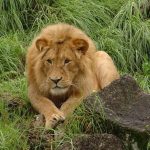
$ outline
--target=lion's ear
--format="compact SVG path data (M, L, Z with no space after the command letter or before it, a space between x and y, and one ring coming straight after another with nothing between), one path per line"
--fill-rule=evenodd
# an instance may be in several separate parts
M83 54L85 54L88 49L89 45L87 41L83 39L77 39L73 40L73 45L74 45L76 50L79 50L77 51Z
M41 51L48 46L48 41L46 39L42 38L38 39L37 39L35 43L36 47L39 51Z

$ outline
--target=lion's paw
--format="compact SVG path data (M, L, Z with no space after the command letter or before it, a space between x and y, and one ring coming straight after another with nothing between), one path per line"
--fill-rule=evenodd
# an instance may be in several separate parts
M45 127L48 128L54 128L59 124L64 122L65 118L64 114L60 111L56 113L54 113L51 115L47 117L46 118L46 122Z

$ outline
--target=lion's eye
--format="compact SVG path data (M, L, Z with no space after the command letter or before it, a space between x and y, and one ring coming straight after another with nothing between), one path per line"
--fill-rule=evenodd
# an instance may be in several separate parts
M52 64L52 60L50 59L48 59L47 62L51 64Z
M67 59L65 59L64 64L68 64L71 60Z

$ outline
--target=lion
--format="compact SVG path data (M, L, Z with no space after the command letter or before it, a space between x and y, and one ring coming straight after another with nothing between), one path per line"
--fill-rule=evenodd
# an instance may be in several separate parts
M27 68L28 92L28 96L33 107L37 111L45 117L45 128L54 128L58 122L62 122L70 115L74 112L74 111L80 104L85 97L91 94L93 90L97 91L102 89L108 85L114 80L119 79L119 74L110 56L106 52L102 51L97 51L95 46L93 42L84 32L77 28L71 25L67 24L60 23L45 27L33 41L28 50L26 58Z

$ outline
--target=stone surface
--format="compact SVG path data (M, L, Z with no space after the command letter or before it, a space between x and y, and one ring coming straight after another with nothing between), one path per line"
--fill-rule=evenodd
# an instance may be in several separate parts
M114 135L108 134L96 134L92 135L81 135L77 137L74 138L71 144L70 142L66 143L65 143L58 148L57 150L69 150L73 149L78 150L124 150L124 147L122 143L119 138L115 137Z
M132 77L128 76L124 76L119 79L113 82L108 86L101 91L97 93L94 93L90 96L86 98L84 102L86 109L93 113L94 110L94 112L99 114L99 119L105 120L107 126L113 128L111 132L115 133L116 134L125 140L126 140L128 135L128 141L132 140L137 142L139 144L139 148L142 142L143 147L146 146L150 137L150 94L147 94L142 91L136 82Z

